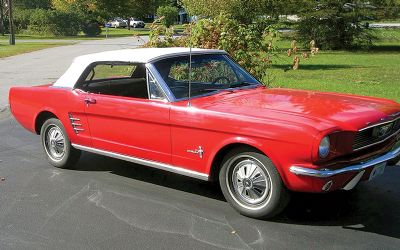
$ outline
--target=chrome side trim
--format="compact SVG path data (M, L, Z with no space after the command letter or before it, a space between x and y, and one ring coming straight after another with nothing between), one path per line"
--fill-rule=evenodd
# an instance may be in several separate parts
M71 144L74 148L89 152L98 154L118 159L127 161L138 164L144 165L155 168L187 176L195 178L206 181L210 180L209 179L209 175L202 173L178 167L163 163L153 161L134 157L116 153L103 150L84 146L76 144Z
M380 163L385 162L394 158L400 155L400 144L397 148L381 156L371 160L364 163L359 164L350 166L335 170L323 169L318 170L316 169L307 168L299 166L291 166L289 170L292 174L298 175L309 176L321 178L325 178L340 174L351 172L359 172Z

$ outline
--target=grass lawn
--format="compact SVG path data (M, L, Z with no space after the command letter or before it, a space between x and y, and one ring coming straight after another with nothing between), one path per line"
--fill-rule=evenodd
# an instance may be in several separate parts
M19 54L30 52L47 48L66 45L71 44L69 43L41 43L37 42L33 43L18 43L15 45L8 45L8 42L6 42L0 41L0 58L2 58Z
M395 28L397 29L390 28L392 29L376 29L372 31L372 36L373 34L376 38L375 45L382 48L385 47L389 46L400 47L400 29Z
M295 71L293 70L283 71L291 66L286 60L277 59L275 64L269 71L269 77L273 79L271 85L275 87L285 87L292 88L349 93L361 95L384 97L400 102L400 51L394 52L352 52L341 51L337 52L322 52L316 56L308 60L302 60L300 64L300 69Z
M379 40L371 50L367 51L323 51L308 60L301 58L300 66L299 70L290 70L293 58L287 57L284 52L274 59L273 67L268 70L268 77L262 80L268 83L268 78L272 79L271 86L332 92L338 92L380 97L388 98L400 102L400 29L392 30L393 29L381 30L377 32ZM286 48L291 45L289 40L282 40L277 43L280 48Z

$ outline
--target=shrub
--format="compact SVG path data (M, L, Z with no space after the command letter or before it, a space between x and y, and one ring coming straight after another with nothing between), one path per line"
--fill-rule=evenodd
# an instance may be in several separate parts
M168 28L164 26L157 24L157 20L156 20L150 25L149 42L144 45L144 47L157 47L161 48L166 47L170 47L185 46L185 38L181 37L180 39L174 39L173 34L174 36L174 30L172 26Z
M171 27L169 26L173 25L177 18L178 14L178 10L176 7L170 6L160 6L157 10L157 16L161 18L160 21L161 19L162 24L166 26L167 27Z
M325 18L311 17L304 18L300 22L297 29L299 39L306 44L309 41L314 39L319 46L324 49L346 49L361 46L369 46L373 38L366 29L357 24L355 24L344 18L335 16Z
M37 9L32 12L30 17L30 21L27 27L28 32L40 35L54 35L52 31L56 28L53 22L53 18L51 16L52 11L41 9Z
M41 35L58 36L73 36L77 35L80 30L81 26L80 24L81 22L79 18L76 14L63 12L58 11L54 10L36 9L31 13L29 25L27 27L28 32Z
M83 24L82 30L86 36L93 37L100 35L102 31L99 25L96 21L88 21Z
M76 36L79 32L81 29L81 24L82 22L78 15L74 13L68 12L53 11L54 18L54 22L57 28L56 29L54 33L55 35L68 36Z
M14 13L14 23L16 31L19 32L27 29L30 22L31 17L32 13L36 10L30 9L15 8Z

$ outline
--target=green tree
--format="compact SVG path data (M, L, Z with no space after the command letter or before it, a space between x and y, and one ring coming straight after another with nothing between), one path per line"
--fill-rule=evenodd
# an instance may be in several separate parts
M398 18L400 15L400 0L372 0L368 2L375 7L374 12L373 14L374 18L378 19Z
M296 14L303 11L306 2L310 2L310 0L287 0L283 1L279 0L215 0L211 1L205 0L180 0L181 3L191 16L192 15L208 18L214 18L223 13L227 14L240 23L244 24L248 24L260 17L270 17L277 20L280 15Z
M166 27L169 27L174 24L174 23L177 19L178 14L178 10L176 7L172 6L159 6L157 10L157 16L161 18L162 18L161 21Z
M148 13L147 9L151 6L144 0L102 0L52 0L52 6L56 9L61 11L78 13L82 17L87 20L95 20L99 22L103 22L113 17L127 17L134 16L138 13Z
M307 0L288 0L284 1L276 0L261 0L262 4L261 5L261 10L260 10L263 14L263 15L271 17L275 19L279 19L279 15L288 15L297 14L303 12L306 4Z
M207 18L214 18L218 16L223 13L227 14L240 23L244 23L247 24L252 22L258 16L263 14L263 6L264 0L215 0L211 1L207 0L181 0L182 4L187 11L191 15Z
M51 0L52 2L52 7L58 11L75 13L85 20L98 20L99 22L99 17L101 16L101 12L98 8L99 6L97 0Z
M51 0L14 0L14 6L17 7L27 9L36 9L38 8L43 9L47 9L51 8Z
M375 10L362 1L336 0L320 0L318 1L308 1L306 11L300 14L300 21L297 29L300 40L307 42L311 40L315 40L318 46L324 49L345 49L361 45L370 45L372 37L369 35L368 30L361 25L361 21Z

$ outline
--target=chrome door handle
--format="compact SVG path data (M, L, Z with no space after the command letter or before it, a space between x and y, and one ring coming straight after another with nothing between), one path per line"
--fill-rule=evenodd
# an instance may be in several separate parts
M95 104L98 102L94 99L90 98L85 98L85 100L84 101L87 106L90 104Z

